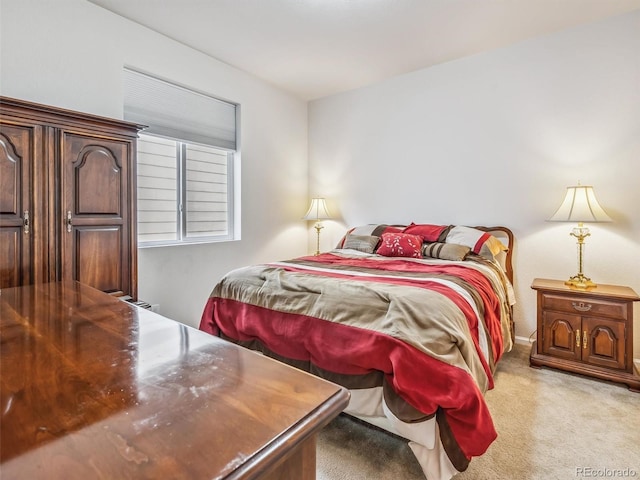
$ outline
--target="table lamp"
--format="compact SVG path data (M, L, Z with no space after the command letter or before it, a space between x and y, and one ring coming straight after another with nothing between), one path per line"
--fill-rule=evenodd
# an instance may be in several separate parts
M577 227L573 228L569 234L577 238L578 252L578 273L567 280L565 284L575 288L585 289L590 288L595 288L597 285L583 274L583 253L585 238L591 235L589 230L584 224L584 222L611 222L612 220L599 204L597 200L592 186L584 186L579 184L576 186L569 186L562 204L548 221L573 222L578 222Z
M317 247L315 255L320 255L320 231L323 227L321 220L332 218L328 211L324 198L312 198L310 207L303 218L305 220L311 220L316 222L314 226L317 232Z

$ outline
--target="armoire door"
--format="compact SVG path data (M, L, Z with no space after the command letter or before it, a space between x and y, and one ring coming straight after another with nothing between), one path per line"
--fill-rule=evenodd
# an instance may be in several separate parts
M41 127L16 123L12 123L5 117L0 125L0 289L45 281L43 253L36 247L46 233L46 215L39 208L36 197L43 194L41 186L37 183L43 177L36 167L36 160L42 153L41 139L42 135Z
M60 134L60 169L61 269L63 279L75 280L104 291L119 291L135 296L135 283L131 247L135 243L132 238L132 207L131 162L133 145L131 141L79 131L62 130Z

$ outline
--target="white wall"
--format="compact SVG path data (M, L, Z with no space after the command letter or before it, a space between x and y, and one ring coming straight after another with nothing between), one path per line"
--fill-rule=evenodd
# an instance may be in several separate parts
M327 196L331 209L341 213L342 221L328 225L323 234L327 246L340 238L346 226L377 222L506 225L514 231L517 241L515 255L517 306L517 335L528 338L536 328L535 292L529 288L534 277L565 279L577 272L575 240L568 235L572 225L545 222L560 204L567 186L577 183L594 185L598 199L616 223L593 225L585 250L585 273L597 282L628 285L640 292L640 11L522 43L511 47L439 65L364 88L309 103L309 143L310 193ZM640 357L640 305L635 304L635 358Z
M230 269L255 262L284 259L307 253L308 225L300 220L305 211L307 202L307 105L251 76L83 0L0 0L0 94L7 96L115 118L122 118L122 68L126 65L241 104L241 141L242 241L215 244L144 249L139 250L139 297L160 307L160 313L191 325L197 325L207 298L216 281Z

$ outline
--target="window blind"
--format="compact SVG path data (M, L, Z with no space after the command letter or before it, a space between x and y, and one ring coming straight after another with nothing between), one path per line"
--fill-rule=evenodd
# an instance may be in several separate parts
M141 135L138 144L137 162L138 172L137 180L138 214L138 238L141 243L179 240L178 221L179 217L178 186L178 172L176 160L176 152L177 144L173 140L145 135Z
M138 146L138 239L141 244L166 244L216 238L231 238L231 215L232 203L230 182L233 176L232 152L212 147L190 144L155 136L139 134Z
M147 125L146 133L182 140L186 142L198 143L236 151L236 105L150 76L130 69L124 68L124 119L136 123Z
M229 163L228 156L225 152L195 145L186 145L185 173L186 175L185 190L187 210L185 218L186 226L185 232L187 237L198 237L220 235L228 235L228 167Z

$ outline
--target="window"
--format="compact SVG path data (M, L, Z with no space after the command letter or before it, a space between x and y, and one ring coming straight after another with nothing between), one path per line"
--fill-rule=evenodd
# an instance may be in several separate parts
M138 143L138 242L143 245L222 240L233 238L228 205L233 204L229 179L233 176L233 154L217 148L187 143L161 137L141 134Z
M126 120L149 126L140 133L137 156L138 176L138 241L140 246L162 245L230 240L234 238L234 168L236 153L236 105L130 70L125 69L124 82L125 89L124 116Z

